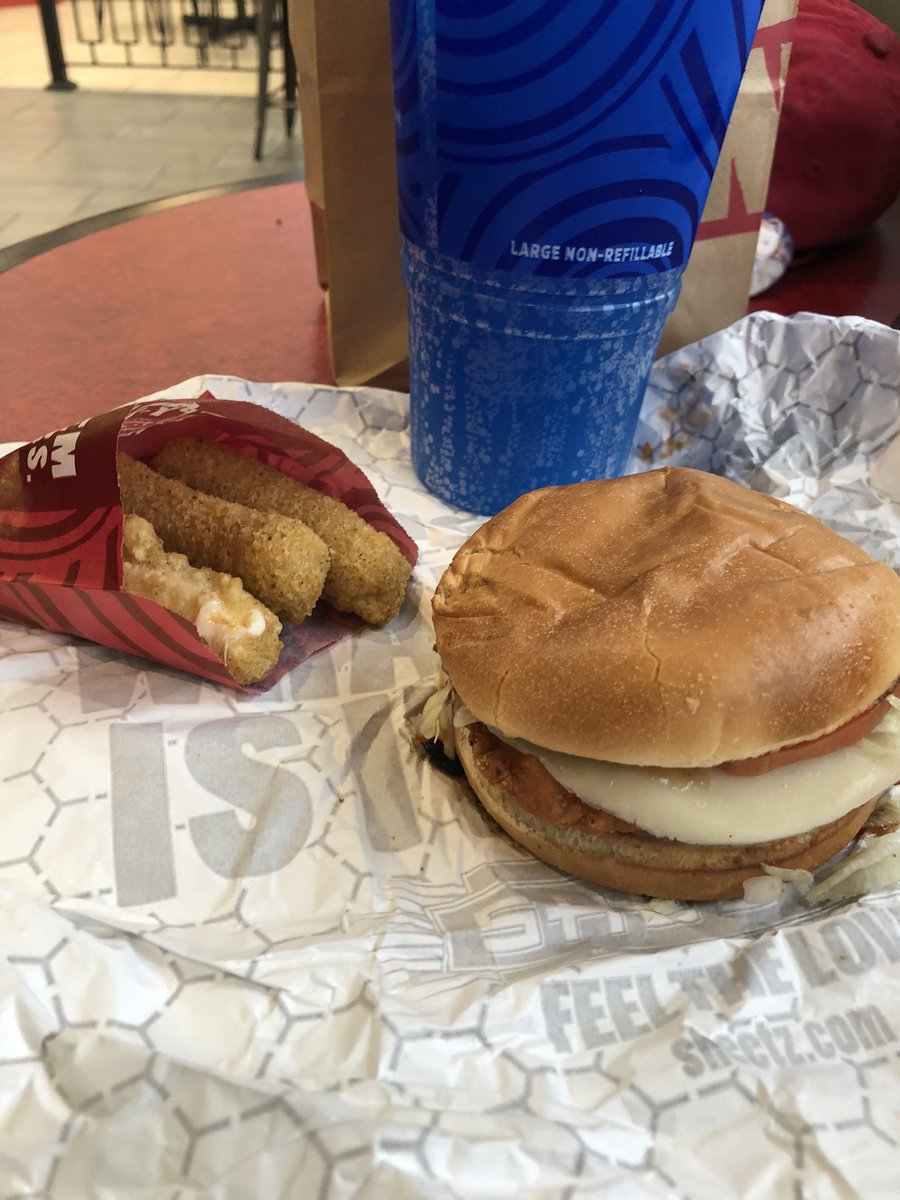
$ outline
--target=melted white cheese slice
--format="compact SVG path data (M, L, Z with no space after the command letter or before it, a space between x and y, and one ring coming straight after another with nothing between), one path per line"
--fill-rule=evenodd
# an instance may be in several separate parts
M751 844L793 836L834 820L876 796L900 780L900 710L892 707L876 729L851 747L754 777L737 777L716 769L671 769L611 764L559 753L516 739L504 739L520 751L537 756L554 779L589 805L604 810L659 837L702 845Z

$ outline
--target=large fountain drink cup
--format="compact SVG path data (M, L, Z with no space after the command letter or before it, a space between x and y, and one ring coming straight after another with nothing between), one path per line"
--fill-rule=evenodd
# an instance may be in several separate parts
M391 0L395 110L403 268L409 300L412 465L425 485L442 499L473 512L493 513L529 489L622 473L664 321L673 309L762 6L760 0Z

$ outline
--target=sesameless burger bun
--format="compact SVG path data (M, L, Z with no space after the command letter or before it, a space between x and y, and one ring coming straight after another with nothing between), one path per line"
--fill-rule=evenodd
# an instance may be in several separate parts
M675 899L712 899L740 895L744 880L760 874L763 865L812 870L854 837L884 790L900 777L900 716L887 701L900 675L900 581L891 569L796 508L703 472L672 468L528 493L481 527L458 552L437 587L433 608L437 651L453 690L454 734L461 765L483 805L511 835L540 857L585 879L622 890Z

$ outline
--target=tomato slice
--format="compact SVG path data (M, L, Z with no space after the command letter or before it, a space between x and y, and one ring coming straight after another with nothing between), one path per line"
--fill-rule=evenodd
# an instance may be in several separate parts
M890 707L889 700L885 697L860 714L831 732L820 737L785 747L756 757L719 764L719 769L736 776L757 776L778 768L825 755L852 745L866 736L880 723ZM896 689L892 694L897 695L900 689Z

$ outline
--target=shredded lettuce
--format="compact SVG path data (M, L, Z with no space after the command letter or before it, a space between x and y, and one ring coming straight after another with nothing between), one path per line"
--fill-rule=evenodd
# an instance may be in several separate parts
M453 734L452 688L449 679L441 672L435 680L435 691L429 696L424 705L418 723L418 734L426 741L440 743L446 756L450 759L456 759L456 753Z
M765 905L776 901L787 887L786 882L772 875L766 874L745 879L743 886L743 897L746 903L753 905Z
M861 840L846 858L825 874L814 887L806 893L805 898L809 904L854 898L900 882L900 830L880 836Z
M651 911L658 915L667 917L672 916L682 911L683 905L680 901L651 898L646 903L646 907Z
M900 882L900 829L879 833L879 829L900 823L900 786L896 786L887 792L866 823L860 836L843 859L820 875L817 883L804 896L808 903L830 902L854 898ZM900 707L892 698L895 707Z
M793 883L803 890L813 884L814 876L810 871L803 869L782 868L767 864L762 864L762 870L769 876L780 880L785 883Z
M761 864L763 875L746 880L743 886L745 901L751 904L766 904L778 899L790 884L794 884L803 893L812 885L814 877L812 873L803 869L783 868L768 864Z

